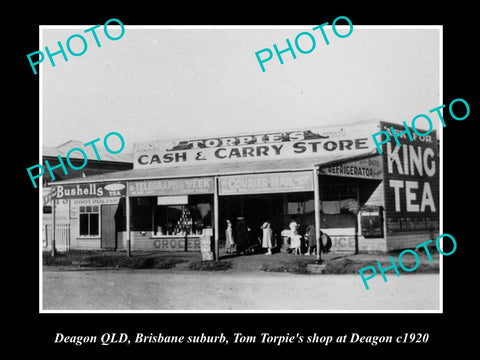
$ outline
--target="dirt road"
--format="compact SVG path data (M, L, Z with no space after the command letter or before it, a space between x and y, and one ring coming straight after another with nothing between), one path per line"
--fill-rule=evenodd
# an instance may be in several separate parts
M434 311L439 309L439 274L411 274L398 277L393 273L385 283L380 275L369 282L370 290L366 291L359 275L303 275L284 273L256 273L185 272L177 273L166 272L159 270L107 270L51 271L43 271L43 310L50 310L221 310L251 310L284 311L301 310L312 311L321 310L430 310Z

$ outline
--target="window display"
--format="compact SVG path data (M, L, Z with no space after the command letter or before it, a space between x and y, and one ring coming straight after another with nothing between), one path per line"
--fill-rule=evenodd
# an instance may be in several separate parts
M203 229L211 225L211 207L210 202L206 202L200 197L190 196L187 204L175 205L155 205L153 212L153 232L154 236L174 236L197 235L201 235Z

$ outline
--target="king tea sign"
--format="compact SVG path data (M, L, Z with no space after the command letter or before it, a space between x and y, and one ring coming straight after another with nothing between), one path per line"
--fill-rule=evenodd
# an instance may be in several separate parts
M307 158L337 155L350 156L364 154L374 150L375 146L371 137L372 127L367 125L357 125L346 128L323 128L295 131L257 133L237 136L206 138L189 140L169 141L159 141L136 144L134 148L134 169L140 169L184 165L220 163L244 161Z
M82 183L78 184L74 184L56 185L52 186L52 190L51 194L53 199L68 199L89 198L112 197L121 197L126 195L126 186L122 183Z
M435 131L426 136L418 137L412 130L413 138L412 142L405 133L399 137L401 147L397 146L392 135L389 142L383 144L382 152L384 171L385 210L387 215L387 233L398 233L408 231L425 231L438 230L439 226L439 176L438 145ZM391 125L397 133L405 130L404 126L396 124L381 122L381 130L390 131Z

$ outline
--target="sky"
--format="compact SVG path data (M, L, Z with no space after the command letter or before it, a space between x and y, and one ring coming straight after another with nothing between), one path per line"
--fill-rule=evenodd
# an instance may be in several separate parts
M405 122L409 124L414 116L442 104L440 88L440 29L431 27L405 27L355 26L351 35L345 38L335 37L330 26L324 29L330 45L325 44L319 32L311 30L315 25L296 26L215 28L195 27L187 28L132 26L125 25L125 34L117 41L107 39L101 27L96 31L102 47L97 47L92 37L82 32L92 26L42 26L40 50L47 46L53 51L58 50L58 40L64 44L72 34L84 34L88 47L83 55L75 57L67 53L69 61L65 62L61 55L55 56L56 67L52 67L46 58L40 67L41 113L41 136L44 146L55 146L70 140L90 141L114 131L123 135L126 144L125 151L131 151L134 143L152 140L206 138L222 136L345 125L359 122L372 124L372 133L376 132L378 121ZM285 49L287 37L293 44L296 36L303 31L310 32L316 39L316 48L309 54L296 53L296 60L285 52L283 66L275 56L264 64L266 71L262 72L254 52L277 45ZM78 38L71 41L72 49L80 53L82 46ZM114 37L121 33L109 25L110 34ZM337 27L340 33L348 33L348 27ZM306 48L310 45L307 41L301 44Z

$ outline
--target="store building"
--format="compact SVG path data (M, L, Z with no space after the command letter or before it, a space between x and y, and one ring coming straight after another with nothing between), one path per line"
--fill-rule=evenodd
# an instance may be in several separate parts
M53 213L52 188L47 185L51 182L54 184L65 179L69 181L80 178L84 180L94 176L111 172L115 172L133 169L132 154L125 153L121 153L113 155L108 152L102 147L97 148L98 155L102 159L100 162L92 147L84 147L81 141L71 140L54 147L43 146L42 157L42 163L48 162L54 168L59 162L59 155L65 165L67 162L67 155L70 149L75 148L83 148L87 156L87 163L84 164L85 159L77 151L69 155L69 160L73 166L82 169L78 171L70 170L67 176L62 169L54 169L53 174L56 182L52 182L52 178L49 171L46 171L42 177L42 231L43 249L48 250L51 248L51 242L54 236L53 229L55 227L56 243L56 248L61 251L69 250L71 242L70 235L80 231L76 229L77 223L74 219L77 219L78 208L76 206L77 200L69 200L68 198L60 197L55 200L55 206L56 212L54 221ZM100 218L95 221L95 215L91 215L91 220L89 225L94 233L96 225ZM93 245L91 241L85 245L89 248ZM84 234L83 230L79 233Z
M284 239L280 236L293 217L300 225L299 233L304 232L307 225L316 225L317 238L321 230L331 237L333 251L354 251L357 243L359 252L381 252L411 247L438 235L439 209L438 152L435 132L412 141L405 136L400 139L401 147L396 146L393 138L383 146L382 156L376 149L371 135L390 126L403 130L397 125L382 122L378 124L263 133L176 141L154 141L134 145L133 169L89 177L51 182L52 197L69 201L68 217L70 222L70 249L107 249L142 251L200 251L201 236L211 236L217 258L224 237L227 218L234 223L239 215L245 217L252 238L261 237L260 227L264 221L270 221L280 247Z

